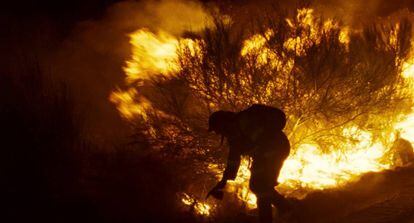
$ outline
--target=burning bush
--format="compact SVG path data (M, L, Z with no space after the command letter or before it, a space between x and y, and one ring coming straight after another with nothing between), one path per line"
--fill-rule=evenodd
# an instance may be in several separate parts
M193 189L195 184L202 185L211 183L207 176L220 175L219 167L223 159L223 151L214 147L219 143L206 132L206 120L211 112L221 109L239 111L254 103L261 103L278 107L284 110L288 116L286 131L292 144L293 152L286 162L281 174L279 189L299 196L298 189L303 188L321 189L345 183L364 172L381 170L393 165L387 154L396 126L411 111L412 99L410 80L401 75L411 50L411 23L403 19L396 23L379 22L357 29L341 26L341 21L329 19L325 20L315 15L312 9L305 8L297 11L296 17L268 16L268 20L262 20L253 24L240 26L227 17L214 17L213 24L201 33L191 33L185 38L177 38L161 31L156 35L147 30L140 30L131 35L131 42L134 46L133 57L126 68L129 89L125 91L119 90L111 95L112 100L125 118L139 123L140 131L150 138L154 149L169 157L178 158L191 167L191 173L183 174L183 182L191 182L188 188L197 194L203 193L202 189ZM239 196L253 206L255 202L246 189L246 179L250 176L246 167L241 173L232 190L239 190Z
M344 140L343 127L355 126L362 130L370 131L376 134L382 134L398 120L398 115L406 113L410 107L410 94L406 80L401 75L402 63L410 48L411 28L410 23L403 21L391 27L375 25L364 28L360 33L350 34L348 44L341 42L341 29L332 21L324 22L313 18L310 11L300 11L296 20L280 21L275 25L268 24L266 30L243 41L238 33L234 32L231 24L216 23L215 30L206 30L195 51L187 47L180 56L180 72L177 78L186 83L191 90L192 99L184 98L192 105L198 105L199 110L207 112L220 109L240 110L254 103L262 103L282 108L289 116L289 124L285 131L289 133L291 142L295 146L302 144L316 144L325 149L333 148L338 149ZM163 106L162 110L169 114L180 105L186 104L182 102L177 105L169 104ZM194 109L187 109L191 114Z

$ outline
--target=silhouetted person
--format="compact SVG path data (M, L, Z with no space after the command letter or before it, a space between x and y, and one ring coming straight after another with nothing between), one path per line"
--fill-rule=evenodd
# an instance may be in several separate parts
M223 174L222 180L207 194L220 199L222 195L222 189L225 187L227 180L235 180L241 160L241 155L247 155L251 157L253 161L251 167L251 177L249 183L250 190L257 196L257 202L259 213L260 221L264 223L268 223L272 222L272 212L271 205L273 204L278 208L279 212L287 212L290 208L286 199L273 188L278 184L277 180L284 161L288 157L290 150L290 145L287 137L282 131L286 123L286 117L283 111L273 107L255 104L247 109L237 113L226 111L218 111L213 113L209 119L209 131L213 131L218 134L227 139L229 147L229 152L226 169Z

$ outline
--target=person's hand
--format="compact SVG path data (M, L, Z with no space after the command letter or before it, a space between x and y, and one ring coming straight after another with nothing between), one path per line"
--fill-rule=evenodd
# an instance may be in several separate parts
M210 195L217 199L221 200L222 199L224 194L222 190L225 186L226 185L226 181L223 180L221 181L214 187L213 187L207 195L206 198L207 199Z

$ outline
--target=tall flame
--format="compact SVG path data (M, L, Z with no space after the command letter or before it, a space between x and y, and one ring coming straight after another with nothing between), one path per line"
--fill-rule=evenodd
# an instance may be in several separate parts
M127 76L126 78L127 82L140 81L151 78L151 76L155 74L160 75L168 75L178 69L176 62L177 56L176 52L178 43L178 40L172 36L162 31L157 34L155 34L146 29L142 29L135 32L130 35L130 43L133 49L132 54L132 58L126 62L126 66L124 70Z
M144 97L138 90L136 87L142 86L146 80L150 80L156 76L170 77L174 76L174 72L178 70L177 57L178 59L177 51L180 44L185 44L194 50L194 42L189 39L183 39L179 40L165 32L159 30L158 34L153 33L147 29L140 29L130 35L130 43L132 47L132 52L131 59L127 61L124 69L126 76L125 81L128 86L127 90L118 89L112 92L109 98L110 101L114 103L122 116L128 120L133 120L139 117L147 121L147 113L152 107L151 102Z

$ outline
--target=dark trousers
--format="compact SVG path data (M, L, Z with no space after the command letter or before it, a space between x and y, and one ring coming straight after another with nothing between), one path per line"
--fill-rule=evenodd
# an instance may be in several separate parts
M280 139L276 141L272 140L272 141L265 142L258 148L257 153L253 155L253 162L251 168L251 176L249 184L251 191L256 194L260 221L262 223L272 223L272 204L276 206L279 212L286 211L289 207L286 199L273 188L277 185L277 178L279 177L280 171L286 158L288 157L290 149L289 144L280 143Z

